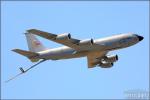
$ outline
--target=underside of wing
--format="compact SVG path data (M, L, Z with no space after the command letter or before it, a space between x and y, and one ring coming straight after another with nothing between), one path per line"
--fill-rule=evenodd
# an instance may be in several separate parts
M100 59L105 56L107 52L102 52L96 51L98 52L92 52L87 55L88 67L88 68L92 68L96 66L99 62Z
M88 63L88 68L92 68L96 66L97 65L102 68L111 68L113 66L114 62L116 62L118 60L118 56L116 55L107 55L106 56L107 52L92 52L94 53L89 53L87 57Z
M55 42L58 43L65 45L72 48L76 50L79 50L80 46L78 45L76 44L78 44L80 40L72 38L71 39L71 35L68 33L61 34L57 35L55 34L42 31L35 29L29 29L31 30L27 30L27 32L37 35L50 40Z

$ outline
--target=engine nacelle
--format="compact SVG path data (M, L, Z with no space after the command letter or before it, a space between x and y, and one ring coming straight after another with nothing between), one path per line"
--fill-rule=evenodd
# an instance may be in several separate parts
M93 45L94 44L93 39L88 39L84 40L81 40L78 44L78 45L83 46Z
M111 56L106 56L106 58L104 60L107 62L116 62L118 60L118 56L116 55L109 55Z
M63 33L65 34L61 34L57 35L56 40L67 40L71 39L71 37L70 33Z
M102 68L109 68L113 66L113 63L109 63L107 62L105 63L99 63L98 66L100 66Z

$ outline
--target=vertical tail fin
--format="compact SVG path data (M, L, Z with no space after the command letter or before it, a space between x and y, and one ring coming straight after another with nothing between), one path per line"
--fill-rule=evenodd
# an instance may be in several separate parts
M25 33L28 45L29 50L33 52L37 52L41 51L46 50L45 46L35 37L36 36L30 33Z

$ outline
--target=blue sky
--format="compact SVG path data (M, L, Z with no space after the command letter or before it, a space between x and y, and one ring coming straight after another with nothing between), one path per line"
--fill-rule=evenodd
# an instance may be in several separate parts
M2 94L1 92L2 99L71 99L96 99L125 98L124 92L128 90L140 89L145 90L149 90L149 12L148 8L149 6L148 1L139 1L141 2L133 1L110 1L106 2L102 1L96 2L98 1L70 1L72 2L66 1L49 1L51 2L43 1L38 2L34 1L24 1L20 2L16 1L3 1L1 5L2 10L1 11L1 53L1 82L2 86L1 88ZM25 37L23 33L27 30L33 28L58 34L66 32L70 32L74 38L82 39L89 38L100 38L110 36L115 34L131 32L144 36L144 40L134 46L116 51L110 52L110 54L117 54L119 57L119 61L115 63L113 67L109 69L104 69L97 67L90 69L87 68L87 62L86 57L82 58L73 59L56 61L48 61L38 66L27 73L8 83L3 82L20 71L17 68L22 67L26 68L33 64L28 60L28 59L15 53L10 50L17 48L28 50L28 49ZM46 46L52 48L60 46L60 45L39 37L38 37Z

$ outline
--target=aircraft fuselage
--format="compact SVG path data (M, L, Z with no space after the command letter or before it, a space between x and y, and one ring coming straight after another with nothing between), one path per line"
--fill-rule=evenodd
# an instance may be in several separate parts
M47 59L56 60L63 59L74 58L87 56L90 52L101 52L100 55L101 56L102 56L108 52L106 51L110 51L123 48L131 46L137 43L141 40L142 40L142 37L135 34L127 33L129 34L121 34L109 37L98 39L94 40L94 44L93 45L89 45L85 47L85 46L80 50L78 51L74 49L67 46L63 46L58 48L48 49L44 51L38 52L39 53L39 57L37 58Z

